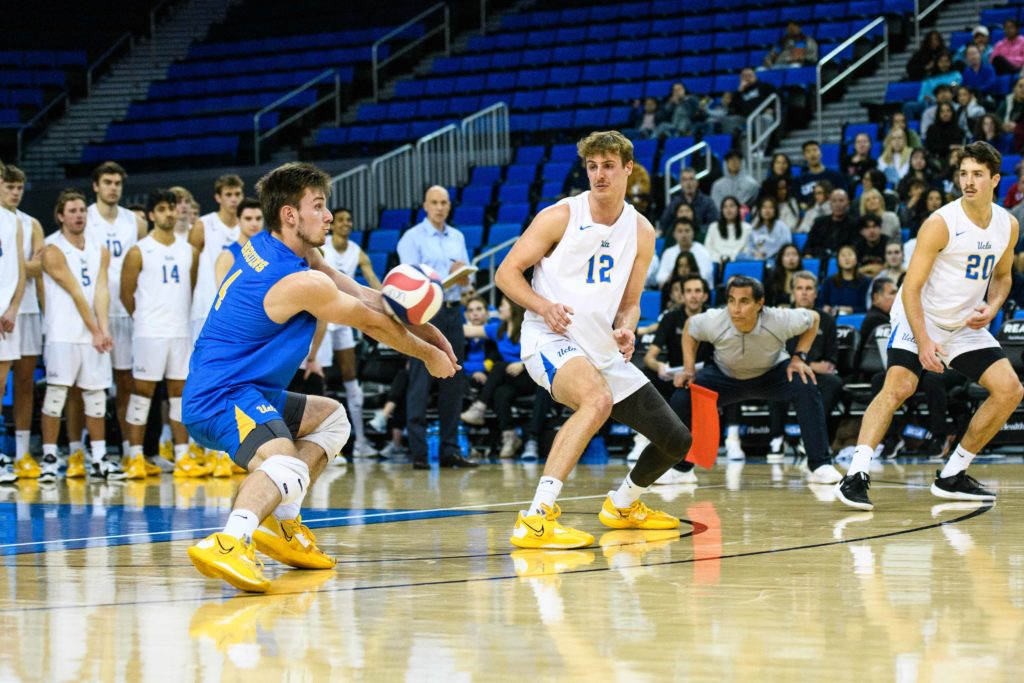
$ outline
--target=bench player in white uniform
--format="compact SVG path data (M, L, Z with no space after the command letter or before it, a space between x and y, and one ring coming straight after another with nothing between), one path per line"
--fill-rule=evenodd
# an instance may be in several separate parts
M220 282L215 277L215 265L219 255L239 239L239 222L237 208L243 197L244 183L238 175L229 174L217 178L214 185L215 192L214 197L219 207L218 211L201 216L194 224L189 234L188 240L200 253L198 277L194 293L191 316L192 322L192 338L193 344L202 328L210 308L214 300Z
M376 455L376 451L366 439L363 418L364 395L358 380L355 349L356 345L352 328L344 325L328 325L328 336L334 359L338 364L344 387L355 438L352 454L356 457L368 457ZM333 210L331 237L323 247L325 260L334 268L354 279L359 269L370 288L380 290L381 286L369 258L359 245L349 239L353 226L352 212L345 207Z
M38 465L29 453L34 392L34 374L38 356L42 355L42 325L39 296L42 287L41 274L41 251L44 245L44 234L40 222L19 209L24 193L26 177L23 171L13 165L7 165L3 167L0 185L0 207L15 215L21 224L26 280L15 330L19 338L19 349L21 357L13 363L14 377L13 408L15 427L15 446L16 468L27 473L30 478L38 477L40 472Z
M96 196L96 202L88 207L86 230L86 238L98 245L107 248L110 258L108 280L111 297L109 315L113 348L110 355L116 392L116 414L123 437L128 431L125 416L129 397L132 390L131 369L132 321L117 295L120 290L120 275L126 253L137 240L145 237L147 230L146 222L130 210L119 205L127 176L125 170L117 163L105 162L92 171L92 188ZM127 439L122 438L122 446L127 452Z
M54 215L61 228L60 234L44 249L42 258L45 301L45 311L47 388L42 407L43 456L41 480L53 481L58 474L57 438L60 427L60 419L70 387L77 386L82 392L86 425L91 441L92 475L114 480L124 479L119 456L106 454L105 429L106 393L111 384L111 350L113 343L108 327L109 290L107 285L110 255L105 247L85 238L87 209L84 196L76 190L65 190L58 197ZM69 466L68 476L81 475Z
M189 233L195 221L193 217L192 205L195 201L193 196L189 190L181 186L173 186L167 189L176 196L176 211L177 219L175 225L174 231L176 239L187 240Z
M130 454L126 474L129 479L140 479L161 473L159 465L144 458L142 443L157 383L166 380L176 461L188 452L188 434L181 421L181 397L191 354L190 304L198 267L198 251L184 240L177 239L174 232L177 200L174 194L165 190L157 190L150 194L147 209L155 230L128 251L122 272L120 297L126 309L133 317L133 375L134 389L129 402L127 416Z
M836 487L837 497L848 506L869 511L874 508L867 494L871 478L867 472L872 453L886 432L896 409L915 392L923 369L942 374L945 365L983 386L989 394L972 419L964 436L931 486L931 492L939 498L986 501L996 497L965 472L973 458L995 436L1024 397L1024 390L1009 360L987 328L1010 293L1014 252L1019 233L1018 221L1004 209L992 203L1001 165L1000 153L983 141L967 145L960 154L958 180L963 196L937 210L922 224L910 265L891 312L892 330L888 346L888 368L883 388L865 412L857 446L847 475Z
M646 218L624 201L628 177L633 168L633 145L626 137L615 131L592 133L577 144L588 175L591 190L541 211L501 264L495 282L507 296L527 309L521 335L522 358L531 377L557 400L576 411L558 431L531 506L519 515L510 542L523 548L571 548L592 544L591 534L560 526L555 498L590 440L610 416L652 439L621 486L606 497L599 516L601 523L616 529L670 529L678 526L679 520L665 513L651 510L638 497L666 471L687 455L691 434L639 368L629 362L635 346L634 330L639 318L639 301L654 250L655 231ZM522 273L534 267L532 288Z
M7 379L12 363L20 358L20 338L17 328L19 309L25 287L25 272L22 239L22 228L19 219L10 211L0 210L0 312L0 384L0 396L5 395ZM0 483L11 483L19 477L14 463L9 455L0 452Z

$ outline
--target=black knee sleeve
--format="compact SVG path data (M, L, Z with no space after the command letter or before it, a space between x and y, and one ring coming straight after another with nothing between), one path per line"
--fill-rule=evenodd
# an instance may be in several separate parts
M637 486L647 487L671 467L684 459L692 443L691 433L653 385L647 384L639 390L614 406L611 417L630 427L651 441L641 454L629 476Z

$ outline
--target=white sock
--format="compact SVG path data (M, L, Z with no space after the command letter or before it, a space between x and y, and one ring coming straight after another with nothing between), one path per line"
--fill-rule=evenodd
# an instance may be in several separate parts
M977 455L964 449L959 443L954 452L950 455L948 460L940 474L942 478L953 476L963 471L965 471L976 456Z
M627 475L618 489L611 494L611 499L613 504L616 508L623 509L630 507L643 493L647 491L647 487L641 487L634 483L629 475Z
M125 439L122 442L122 454L129 454L131 451L131 445L129 440Z
M279 505L275 510L273 514L279 520L293 520L299 515L301 506L301 501L293 501L293 502Z
M537 487L535 495L527 514L531 516L533 515L544 514L541 505L545 505L549 508L553 508L556 500L563 486L563 482L552 477L542 476Z
M31 430L15 430L15 450L16 458L28 453L29 453L31 433Z
M365 441L365 431L363 420L364 393L358 380L352 380L344 382L344 387L346 395L349 413L350 423L357 442L361 442Z
M176 463L180 461L184 456L188 454L188 444L174 444L174 458Z
M106 455L106 445L105 440L93 440L90 445L91 447L91 459L93 463L99 463Z
M164 424L162 428L160 438L160 442L168 442L172 441L173 437L171 429L169 424Z
M868 473L870 466L870 462L874 452L874 448L870 446L861 444L856 446L850 465L847 471L847 476L851 476L858 473Z
M135 445L133 446L129 446L129 451L128 449L129 457L133 458L138 455L143 455L143 445Z
M255 530L258 528L260 521L256 514L249 510L241 509L237 509L232 511L224 528L223 533L245 541L249 542Z
M43 456L44 458L49 455L57 456L57 444L43 444Z
M739 425L727 425L727 431L726 438L730 440L739 440L740 438Z
M83 441L69 441L69 450L71 454L73 454L79 451L84 451L83 446Z

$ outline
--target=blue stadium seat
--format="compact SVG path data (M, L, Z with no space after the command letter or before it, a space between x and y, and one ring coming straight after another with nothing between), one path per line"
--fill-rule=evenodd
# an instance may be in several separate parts
M483 226L478 224L476 225L462 225L458 227L464 237L467 249L471 252L481 246L483 234Z
M490 187L501 179L502 166L475 166L472 171L469 185L484 185Z
M367 251L372 251L389 252L394 251L400 236L400 231L396 229L389 229L380 228L371 231L368 237Z
M511 105L512 109L517 111L526 110L534 110L542 108L544 103L544 91L520 91L515 93L512 98Z
M540 116L537 114L519 114L513 113L510 117L510 129L514 132L531 132L538 129Z
M608 126L608 118L609 110L605 108L587 109L577 110L574 114L573 127L579 129L585 128L594 130L603 128Z
M836 321L836 325L849 326L858 329L862 326L866 313L855 313L853 314L846 314L837 316Z
M886 91L885 100L886 103L899 103L916 100L920 90L920 81L912 82L897 82L889 83Z
M496 223L513 223L521 225L525 223L530 213L531 208L528 203L508 203L500 206L498 211Z
M802 252L808 238L808 233L792 233L792 243L796 246L798 250Z
M460 224L469 225L482 225L484 221L485 207L474 205L460 205L454 214L453 219Z
M541 174L541 179L545 181L553 181L564 182L572 168L575 162L555 162L551 161L543 166Z
M546 148L541 145L534 145L532 146L524 146L520 147L516 150L515 163L517 165L530 164L535 165L540 163L544 158L546 154Z
M559 130L571 128L574 114L572 111L558 111L554 112L542 112L540 116L540 122L539 127L543 130Z
M550 89L545 92L544 97L544 107L556 109L571 107L576 104L577 92L577 88L561 88L557 89Z
M562 144L557 144L552 146L549 153L548 158L550 162L569 162L574 161L578 158L578 154L576 145L571 143L566 143Z
M836 257L832 257L827 261L824 277L830 277L838 272L838 265Z
M512 183L507 180L499 187L498 197L498 201L502 203L529 203L530 184L524 184Z
M816 67L799 67L785 70L784 86L788 87L809 87L816 83Z
M580 105L602 105L611 101L610 94L610 87L607 85L596 85L592 86L583 86L578 88L577 101Z
M821 273L821 260L818 258L806 257L802 259L802 265L804 270L808 270L820 279ZM797 233L805 235L804 244L806 241L806 233ZM802 245L800 248L802 251Z
M552 86L576 85L579 81L581 76L581 68L578 66L571 66L567 67L555 67L550 70L548 82Z
M730 261L725 264L722 277L723 283L727 283L732 276L742 275L755 278L763 282L764 278L765 263L762 261Z
M1020 162L1022 157L1018 154L1007 154L1002 157L1001 174L1008 175L1016 174L1016 167ZM1009 183L999 183L1002 188L1009 188Z
M658 291L645 291L641 293L640 302L640 320L651 321L657 320L661 309L661 293Z
M403 230L411 225L410 218L410 212L406 209L387 209L382 212L378 228L389 230Z
M537 171L536 163L532 164L516 164L509 166L506 172L506 183L521 183L530 184L536 179Z
M379 278L383 278L387 271L387 265L390 253L393 251L393 248L386 251L368 251L367 255L371 262L371 266Z
M613 103L629 103L642 97L643 87L643 83L626 83L622 84L612 84L610 91L610 98Z
M646 62L617 62L612 69L612 79L618 81L640 81L645 78L647 65Z
M522 223L515 223L499 222L491 225L488 236L488 246L496 246L520 235L522 231Z
M479 206L484 207L491 204L493 192L491 184L481 184L479 185L468 185L463 189L460 201L461 205L472 206Z
M560 181L556 180L554 181L546 181L543 183L540 195L541 200L551 200L560 197L562 193L564 185L564 180Z
M849 144L853 142L859 133L866 133L873 142L877 141L879 137L879 125L876 123L852 123L845 126L844 133L844 142Z

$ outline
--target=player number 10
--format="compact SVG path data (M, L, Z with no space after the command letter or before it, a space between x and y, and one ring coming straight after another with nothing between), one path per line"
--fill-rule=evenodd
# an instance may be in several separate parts
M987 280L991 274L995 259L995 255L991 254L985 256L983 263L980 255L976 254L968 255L965 277L976 281L979 277L978 268L981 267L981 271L980 276L982 280Z
M595 283L594 275L595 265L595 259L597 262L598 276L599 282L611 282L610 271L614 264L614 260L612 256L606 254L599 257L595 255L590 258L588 262L588 271L586 283L590 284Z

